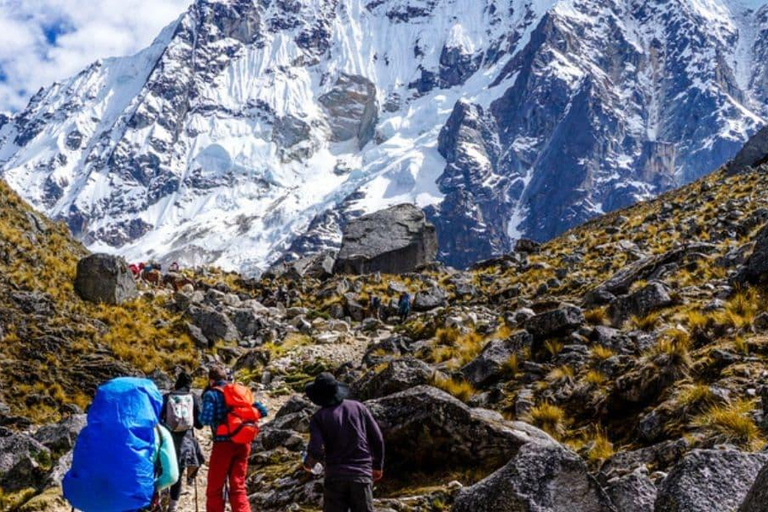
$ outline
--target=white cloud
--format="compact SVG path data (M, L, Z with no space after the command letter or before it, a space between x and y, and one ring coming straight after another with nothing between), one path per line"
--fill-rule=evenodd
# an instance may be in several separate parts
M164 27L184 12L193 0L0 0L0 111L17 110L25 106L30 96L40 88L73 75L99 58L132 54L148 46Z

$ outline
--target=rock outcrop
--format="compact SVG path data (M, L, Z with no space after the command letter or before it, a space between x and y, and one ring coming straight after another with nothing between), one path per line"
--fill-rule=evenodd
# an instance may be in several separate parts
M349 223L344 233L343 241L334 266L334 273L365 274L378 272L387 273L403 273L412 272L420 266L434 262L437 250L437 240L434 226L428 223L423 212L412 204L403 204L364 216Z
M523 446L505 466L476 484L460 491L453 508L452 512L524 512L536 510L552 512L616 512L605 493L589 474L585 463L579 456L556 443L532 442Z
M445 392L429 386L419 386L414 388L366 403L380 426L387 442L389 467L398 474L421 471L430 471L445 467L479 467L493 470L500 466L516 453L523 445L535 441L551 441L550 437L542 431L521 422L507 422L498 413L481 409L473 409Z
M760 130L748 140L732 160L727 164L726 169L727 174L732 175L736 175L748 169L764 163L768 160L768 127L765 127Z
M115 256L104 254L94 254L84 258L78 262L75 288L79 295L85 300L98 303L119 304L138 296L138 292L133 275L124 259Z
M655 510L660 511L689 512L730 512L738 508L749 492L761 469L768 461L768 453L745 453L734 450L694 450L684 457L672 470L661 484L655 504Z

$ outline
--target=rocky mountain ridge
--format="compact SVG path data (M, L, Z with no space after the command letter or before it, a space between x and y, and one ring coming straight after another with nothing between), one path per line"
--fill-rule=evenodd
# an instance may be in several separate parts
M0 166L4 178L40 211L63 221L92 250L118 252L134 260L178 260L186 265L214 264L256 275L281 257L288 259L339 247L342 229L351 218L398 203L412 202L426 209L438 230L441 260L459 268L508 251L516 238L548 239L592 217L654 195L713 170L733 156L743 142L764 123L766 8L750 9L735 1L640 2L632 0L484 0L480 5L466 0L305 1L198 0L146 50L133 57L99 61L75 77L38 92L27 108L0 125Z

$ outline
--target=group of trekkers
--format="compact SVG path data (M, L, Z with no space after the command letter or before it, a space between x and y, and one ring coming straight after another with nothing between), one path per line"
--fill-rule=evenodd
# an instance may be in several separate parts
M188 373L180 372L173 390L163 396L150 380L126 377L114 379L100 387L88 412L88 420L76 443L71 468L63 480L64 495L75 511L177 511L184 481L195 487L195 506L197 511L197 474L205 459L194 430L210 426L213 442L208 468L206 499L206 512L224 512L227 500L233 512L251 512L246 486L249 456L259 429L259 420L268 416L267 408L255 399L249 387L233 381L225 367L216 364L208 370L208 383L200 398L192 391L193 379ZM384 442L382 434L370 411L361 403L348 399L349 389L328 373L321 373L305 389L307 397L319 408L310 419L310 439L306 453L302 455L302 466L311 474L325 473L324 512L373 512L373 483L383 478ZM170 496L167 505L161 504L166 493Z
M397 316L401 323L405 322L410 315L411 309L411 298L409 293L403 291L395 304L393 299L393 307L391 307L397 311ZM380 297L376 295L372 295L369 299L367 314L367 316L378 320L385 317L384 310L384 305Z

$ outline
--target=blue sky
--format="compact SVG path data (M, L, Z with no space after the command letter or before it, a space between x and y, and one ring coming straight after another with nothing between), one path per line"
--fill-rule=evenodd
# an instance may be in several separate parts
M72 75L99 58L132 54L149 45L165 26L177 18L193 0L0 0L0 111L13 111L23 108L31 95L40 88Z

